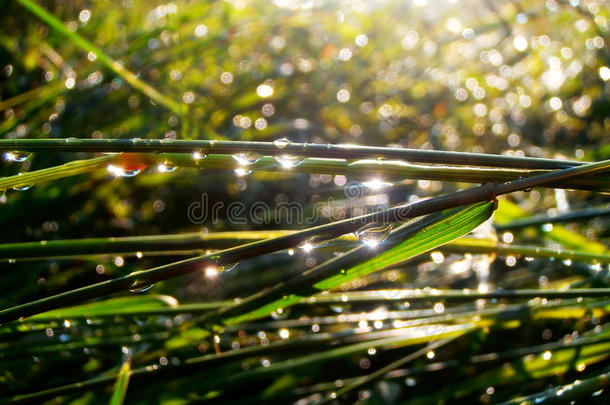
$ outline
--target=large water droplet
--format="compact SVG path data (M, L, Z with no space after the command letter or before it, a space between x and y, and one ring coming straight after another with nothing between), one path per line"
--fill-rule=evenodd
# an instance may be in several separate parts
M138 293L142 293L147 291L151 289L154 285L155 284L146 284L136 280L132 285L129 290L131 292Z
M357 238L366 245L374 248L387 239L392 229L392 224L383 224L371 223L373 224L368 224L359 229L354 233Z
M289 139L285 138L282 138L278 139L273 142L276 147L280 149L284 149L287 146L292 143Z
M301 156L287 155L281 155L275 157L275 160L280 164L282 168L286 169L290 169L295 167L301 163L303 162L304 158L300 157Z
M70 138L66 138L65 141L66 144L77 144L82 142L82 140L78 138L74 137L68 137Z
M240 152L242 153L237 153L233 155L232 154L233 159L237 161L240 165L245 166L253 164L260 160L263 156L255 152Z
M10 151L12 152L8 152L4 153L4 157L7 161L18 162L18 163L26 161L30 155L30 153L29 152L21 151Z
M160 164L159 164L157 168L160 173L165 173L172 172L177 169L177 166L170 162L166 161L164 163Z

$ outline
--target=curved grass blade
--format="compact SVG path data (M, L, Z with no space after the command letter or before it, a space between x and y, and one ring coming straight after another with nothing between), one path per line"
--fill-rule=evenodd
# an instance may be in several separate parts
M302 300L316 291L332 289L344 283L365 275L388 267L395 263L405 260L449 242L468 233L490 217L493 209L492 203L485 202L432 215L416 222L404 225L393 231L387 242L379 247L382 252L363 246L355 248L343 255L330 260L284 283L280 283L268 290L245 299L240 303L219 311L218 315L227 325L265 316L279 308L284 308Z

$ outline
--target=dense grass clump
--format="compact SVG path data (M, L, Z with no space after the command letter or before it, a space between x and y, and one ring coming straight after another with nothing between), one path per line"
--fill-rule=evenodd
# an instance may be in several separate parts
M322 404L607 403L610 372L610 305L609 196L610 191L608 6L600 1L495 2L479 0L342 1L236 0L202 2L13 0L0 3L0 224L0 403L98 404L269 403Z

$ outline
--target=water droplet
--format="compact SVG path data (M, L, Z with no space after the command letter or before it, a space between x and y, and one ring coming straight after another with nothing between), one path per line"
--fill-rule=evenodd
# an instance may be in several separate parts
M252 171L248 169L241 167L234 169L234 173L239 177L243 177L251 173L252 173Z
M154 285L155 284L148 284L142 283L136 280L132 285L129 290L131 292L138 293L142 293L147 291L151 289Z
M286 169L290 169L295 167L301 163L302 163L304 159L302 157L290 155L282 155L274 157L276 158L274 159L280 164L282 168Z
M82 140L78 138L74 137L68 137L70 138L66 138L65 141L66 144L76 144L81 143Z
M194 153L193 151L192 158L196 161L201 160L207 157L207 155L200 151L195 151Z
M18 191L25 191L31 188L34 185L28 184L23 184L21 185L20 185L13 187L13 190Z
M18 163L26 161L30 155L30 153L29 152L19 151L10 151L12 152L8 152L4 153L4 157L7 161L18 162Z
M13 190L18 191L24 191L29 189L34 185L30 184L25 184L19 184L13 187ZM22 174L23 173L19 173L18 176L21 176Z
M167 161L163 162L165 163L159 164L157 168L160 173L166 173L175 171L178 168L172 163Z
M133 177L137 175L142 171L138 168L134 169L126 169L122 167L114 165L113 166L112 164L107 166L107 170L112 174L117 177Z
M224 273L229 271L235 268L238 264L239 263L231 263L233 264L229 264L222 266L211 265L207 266L204 270L204 274L206 278L211 279L215 279L222 273Z
M393 184L389 182L385 182L379 179L372 179L374 180L367 181L362 183L362 185L375 191L388 187L392 186Z
M278 139L273 142L276 147L280 149L284 149L287 146L292 143L289 139L285 138L282 138Z
M323 246L329 242L329 240L325 240L319 237L315 237L307 240L297 246L297 247L301 249L306 253L308 253L312 251L317 247Z
M357 238L362 242L368 246L374 248L387 239L392 229L392 224L378 224L374 223L372 224L368 224L359 229L354 233Z
M240 152L242 153L237 153L233 155L232 154L233 159L237 161L240 165L245 166L253 164L260 160L263 156L255 152Z

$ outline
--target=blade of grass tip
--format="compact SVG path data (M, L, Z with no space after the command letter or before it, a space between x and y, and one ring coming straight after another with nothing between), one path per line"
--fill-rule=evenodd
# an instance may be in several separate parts
M398 222L458 206L494 199L499 195L530 188L551 182L587 174L606 171L610 168L610 160L598 162L498 184L491 183L442 196L404 205L303 230L293 234L251 243L224 250L208 255L193 258L142 271L62 293L9 308L0 311L0 323L4 323L34 314L100 297L132 288L153 284L160 281L198 271L205 265L214 265L225 266L249 258L296 246L312 237L317 237L327 240L355 231L365 224L376 222Z
M75 32L73 32L66 28L64 24L54 16L31 0L16 0L23 6L51 27L64 36L74 44L87 52L93 52L101 63L123 79L135 89L141 92L156 102L164 106L176 114L180 114L184 111L185 107L162 94L151 86L144 82L118 62L107 55L100 49Z
M463 166L482 166L508 168L557 170L585 165L584 162L475 153L367 146L302 143L289 143L280 147L273 142L206 140L143 139L138 141L134 139L83 139L77 144L71 144L62 139L9 139L0 141L0 150L18 150L31 151L56 150L78 152L145 152L168 153L192 153L200 149L209 154L233 154L243 152L255 152L263 155L272 156L286 154L323 158L351 159L382 158L388 160L403 160L407 162L413 162ZM30 0L18 0L31 4ZM69 31L70 35L76 35Z
M313 403L316 405L321 405L333 402L336 398L340 398L345 395L365 385L367 385L381 378L391 371L396 369L418 358L423 356L428 352L439 348L464 335L455 335L455 336L432 342L426 346L371 373L357 379L353 382L336 391L334 395L330 395L325 398Z
M129 383L131 372L131 367L129 361L124 361L120 369L115 386L114 387L113 393L109 403L111 405L122 405L124 401L127 391Z
M22 174L0 178L0 191L6 190L17 187L26 185L30 186L53 180L72 176L91 172L105 167L117 157L110 155L84 160L72 161L62 165L38 170Z

